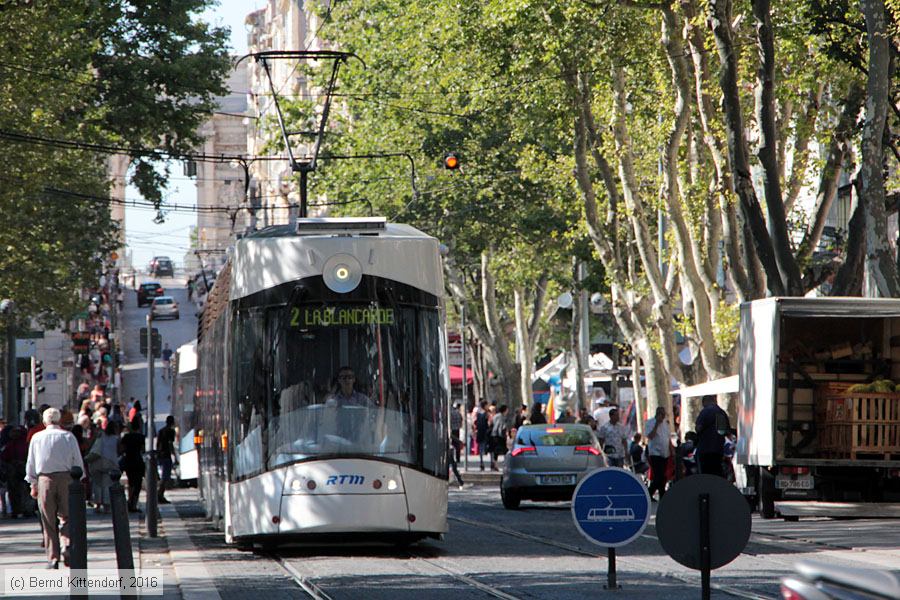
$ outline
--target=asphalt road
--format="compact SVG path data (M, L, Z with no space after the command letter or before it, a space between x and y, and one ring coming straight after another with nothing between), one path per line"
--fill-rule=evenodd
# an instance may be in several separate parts
M268 600L309 597L325 600L415 600L481 598L568 600L608 597L635 599L695 600L700 594L700 575L675 563L660 547L652 520L640 538L617 551L617 575L621 589L613 594L604 588L607 574L606 550L587 542L574 528L568 503L523 503L521 511L503 510L497 490L486 486L450 491L450 530L442 541L428 540L408 548L380 547L280 548L273 552L243 552L224 543L223 535L203 517L193 489L170 492L204 564L222 599L264 597ZM835 564L891 570L900 577L900 559L895 520L851 520L805 519L798 522L763 521L754 516L752 537L742 556L712 574L713 598L779 598L779 578L791 573L795 561L809 559Z
M490 597L564 600L605 595L607 568L606 550L588 543L574 528L568 503L523 503L523 510L503 510L497 490L478 487L451 493L450 530L444 541L427 541L405 552L281 550L280 556L294 576L319 589L327 597L338 599L372 598L377 599L460 598ZM898 521L805 519L798 522L764 521L754 515L750 543L735 561L712 573L713 597L779 598L779 578L791 573L794 562L808 559L843 565L887 569L900 575L900 542L896 534ZM618 598L697 598L700 589L699 574L680 565L667 556L657 540L653 519L638 540L617 550Z
M141 327L146 327L146 317L149 312L149 307L138 308L137 303L137 294L131 288L127 288L124 304L124 348L126 356L123 371L123 394L126 399L133 397L140 400L146 412L147 406L145 401L148 387L147 366L147 358L141 355L139 349L139 332ZM186 278L176 273L176 277L151 277L147 275L138 275L138 284L148 281L157 281L164 287L166 294L174 297L180 308L180 319L155 320L152 325L160 331L163 344L167 344L174 352L181 345L196 338L197 323L195 306L187 300ZM158 429L164 422L171 409L171 381L164 380L162 376L162 361L158 358L155 362L154 375L155 419Z

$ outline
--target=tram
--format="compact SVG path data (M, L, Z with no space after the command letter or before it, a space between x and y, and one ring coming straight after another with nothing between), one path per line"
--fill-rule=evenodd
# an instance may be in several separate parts
M177 480L180 485L192 485L197 483L199 470L198 455L195 443L199 432L197 428L194 407L197 389L197 368L196 339L176 349L171 413L175 420L177 436L176 441L176 450L178 455Z
M384 541L405 544L447 532L449 380L444 323L441 257L437 240L409 226L387 222L382 218L301 218L295 226L272 226L238 240L207 299L198 329L199 382L196 403L202 437L200 452L200 485L206 511L224 529L226 540L243 546L286 542L345 543Z

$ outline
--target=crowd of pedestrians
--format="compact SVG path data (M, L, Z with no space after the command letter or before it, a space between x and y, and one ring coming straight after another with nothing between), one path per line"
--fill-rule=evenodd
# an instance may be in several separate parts
M670 482L679 477L700 473L716 475L734 481L734 473L731 464L735 446L735 431L731 428L727 413L719 407L714 395L702 397L703 408L697 417L694 428L686 433L683 441L676 446L677 436L673 437L666 409L661 406L643 425L643 433L636 433L624 422L619 408L601 395L595 399L595 410L578 409L577 416L566 406L555 419L555 423L580 423L590 426L600 443L607 466L627 468L646 480L651 499L662 498ZM471 433L468 453L479 458L479 469L485 471L485 455L490 470L499 471L498 460L513 446L516 430L524 424L546 424L545 404L534 402L530 407L523 405L513 413L505 406L481 402L476 403L468 415L467 425ZM461 487L463 482L457 470L461 450L465 447L462 436L464 419L460 404L456 401L451 412L451 464Z

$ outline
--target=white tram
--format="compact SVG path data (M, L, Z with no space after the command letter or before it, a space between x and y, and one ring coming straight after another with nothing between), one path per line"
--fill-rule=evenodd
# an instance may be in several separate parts
M199 470L198 455L195 444L195 437L198 433L194 406L197 390L197 368L196 339L177 348L175 355L175 372L173 387L171 413L175 420L177 434L176 445L178 456L178 465L176 472L178 482L184 486L197 483Z
M409 226L389 223L380 218L357 219L299 219L297 227L275 226L239 239L208 298L198 331L199 381L196 406L203 434L200 452L201 487L208 514L221 522L227 540L243 544L287 541L356 542L372 539L403 543L441 535L447 530L448 416L449 384L442 300L443 282L438 241Z

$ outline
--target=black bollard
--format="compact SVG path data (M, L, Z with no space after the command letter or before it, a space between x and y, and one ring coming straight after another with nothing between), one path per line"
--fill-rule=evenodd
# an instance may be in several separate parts
M146 482L146 525L149 538L156 538L158 535L157 528L158 514L157 481L158 475L157 468L156 455L155 451L148 452L148 464Z
M81 468L76 466L71 468L70 473L73 481L69 484L68 495L68 510L69 514L67 523L68 533L70 543L67 549L69 556L69 566L72 571L81 570L83 575L87 568L87 535L85 494L81 479L83 472ZM73 584L70 597L89 597L85 590L79 590Z
M130 533L125 490L120 482L121 472L114 469L110 474L113 482L110 486L110 499L112 511L112 517L117 566L121 576L123 570L134 571L134 565Z

